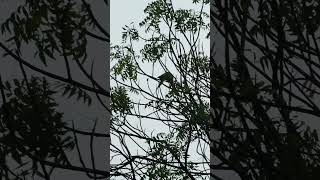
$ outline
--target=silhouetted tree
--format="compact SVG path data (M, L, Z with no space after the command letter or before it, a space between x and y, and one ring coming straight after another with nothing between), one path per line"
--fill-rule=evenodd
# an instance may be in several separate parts
M63 114L58 111L54 96L60 94L72 97L76 95L85 102L90 103L94 95L107 112L111 112L105 98L110 97L108 89L97 82L84 65L88 60L86 50L88 37L108 44L110 38L106 29L100 24L86 1L62 0L53 1L45 0L26 0L1 26L2 34L11 35L6 43L0 42L0 46L7 56L18 62L23 78L19 80L1 82L0 133L0 167L2 178L9 180L29 178L36 176L50 180L53 169L57 168L86 173L89 179L100 179L108 176L131 179L208 179L209 171L209 160L205 148L211 143L210 149L211 155L210 174L212 179L223 179L218 171L234 172L241 179L319 179L319 145L317 131L303 121L320 116L318 101L319 73L318 21L319 1L240 0L211 1L210 19L212 24L210 61L199 44L208 32L209 24L205 22L209 15L202 9L210 3L206 0L193 0L194 5L200 5L200 10L175 9L171 1L156 0L148 4L144 11L146 16L139 26L145 29L145 35L134 27L126 26L123 33L123 43L112 47L112 78L116 84L111 91L111 107L113 114L111 128L113 139L111 145L112 157L120 161L111 166L111 173L106 169L95 168L92 140L99 137L110 138L108 133L85 132L68 126L63 120ZM34 46L36 59L47 65L48 59L56 59L60 55L63 59L66 77L61 76L35 66L24 58L22 51L26 44ZM81 156L77 134L90 136L91 164L85 163ZM71 63L75 63L91 85L76 80L70 68ZM156 127L165 127L167 131L159 132L155 135L145 130L146 120ZM70 163L66 154L70 150L77 151L80 165ZM28 77L26 68L46 77ZM46 78L54 79L58 84L53 84ZM138 154L128 139L139 149ZM140 50L138 41L144 43Z
M80 100L90 105L94 97L106 110L105 114L111 113L106 100L110 95L108 88L97 82L93 75L94 69L88 70L87 65L90 61L87 52L87 40L94 39L98 43L102 42L108 45L109 41L109 34L96 18L90 3L84 0L59 0L55 1L45 0L27 0L17 3L17 9L12 11L11 15L1 24L1 33L6 38L6 42L0 42L0 48L4 51L4 56L8 56L12 61L16 61L21 71L22 79L4 80L0 78L1 95L0 118L0 171L1 179L28 179L39 178L48 180L54 178L52 171L56 168L85 173L92 179L105 178L109 176L109 161L105 162L107 167L100 170L95 166L93 144L93 140L99 137L104 137L108 143L109 133L95 133L95 126L90 133L70 126L64 118L64 114L57 109L58 105L56 99L61 95L70 98L75 96L81 104ZM90 137L90 166L82 158L78 135ZM62 58L63 64L59 69L65 69L66 77L52 71L48 62L54 60L59 64ZM32 47L34 58L40 63L34 63L28 60L29 57L24 54L24 50ZM77 78L71 69L76 69L83 74L87 81ZM70 152L78 155L79 163L70 162ZM105 147L106 156L109 156L109 146ZM104 1L107 10L109 5L108 1ZM1 72L1 78L5 73Z
M1 87L2 96L5 102L0 109L0 121L1 123L0 130L1 135L2 155L5 159L2 165L4 171L8 173L10 168L7 158L10 155L16 163L20 165L19 168L23 168L21 175L27 175L29 170L34 174L36 173L44 177L49 177L51 170L48 172L45 167L43 162L40 162L43 174L38 169L38 163L36 160L25 157L36 157L42 160L50 160L64 164L69 164L68 160L65 153L68 149L73 149L74 145L74 141L70 135L66 136L67 130L63 128L67 124L62 120L63 114L55 111L55 107L57 106L52 96L55 92L51 90L46 80L42 80L32 77L27 86L25 81L20 82L16 79L14 79L15 88L11 87L11 85L7 80L6 87ZM29 169L25 169L24 166L29 166ZM10 176L6 175L6 179Z
M210 17L212 26L212 42L210 63L211 71L211 91L210 95L211 109L211 178L216 179L217 170L224 169L237 174L240 179L319 179L319 145L317 129L305 121L314 117L319 117L318 91L319 85L319 50L318 46L319 26L319 1L311 1L243 0L239 1L231 0L218 1L212 0L211 5ZM221 51L215 51L219 47Z

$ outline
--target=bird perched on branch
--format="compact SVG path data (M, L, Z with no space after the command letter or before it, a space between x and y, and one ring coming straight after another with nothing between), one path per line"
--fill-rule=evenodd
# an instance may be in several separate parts
M159 76L158 77L160 81L158 87L159 87L165 82L171 83L169 84L172 85L174 81L174 77L171 72L167 72L169 71L166 72Z

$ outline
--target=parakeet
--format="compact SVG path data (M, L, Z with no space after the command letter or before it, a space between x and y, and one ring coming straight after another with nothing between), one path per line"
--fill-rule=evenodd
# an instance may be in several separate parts
M164 83L164 82L168 82L168 83L172 84L174 80L174 75L173 77L172 73L167 71L168 72L166 72L159 76L157 77L160 79L160 83L159 83L158 87Z

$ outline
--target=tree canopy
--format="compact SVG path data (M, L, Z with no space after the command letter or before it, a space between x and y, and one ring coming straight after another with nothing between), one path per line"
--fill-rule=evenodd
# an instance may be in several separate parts
M21 79L2 79L4 72L0 72L0 90L1 96L0 117L0 166L1 178L8 180L37 178L51 180L56 168L85 174L89 179L142 179L225 179L229 176L235 179L253 180L319 179L319 147L318 130L316 121L320 114L318 99L320 83L319 67L319 1L282 0L223 0L190 0L190 9L178 8L173 0L154 0L145 6L143 21L126 25L122 33L122 43L111 45L110 62L112 68L104 70L112 79L112 88L105 87L94 76L94 62L88 52L88 42L110 44L110 36L108 31L97 18L89 2L72 0L25 0L1 25L1 32L6 38L5 42L0 41L0 47L6 56L16 62L21 74ZM90 133L69 125L64 118L67 112L61 112L56 98L61 96L89 106L97 102L104 109L106 117L112 112L111 122L106 118L108 129L105 133L96 132L97 126L96 120ZM93 143L96 138L103 138L104 143L109 141L112 136L110 146L105 147L106 154L111 153L110 161L104 169L97 167L95 154ZM84 160L79 136L87 136L89 161ZM44 66L34 65L23 52L27 46L32 46L34 59ZM62 64L65 76L49 70L51 62ZM76 79L75 67L87 81ZM102 1L106 8L110 5L108 1ZM210 37L210 51L207 45Z
M318 129L315 121L319 114L317 101L319 76L317 72L319 62L318 57L319 51L317 42L319 34L318 29L319 25L317 21L319 5L317 1L282 1L270 0L262 1L248 0L241 1L227 0L225 1L212 1L210 15L212 30L216 34L211 37L214 44L212 48L210 60L211 66L211 80L212 84L210 98L212 112L211 116L212 122L211 156L217 162L211 161L212 175L222 166L235 172L240 179L319 179L319 150ZM220 38L222 39L221 44L214 43ZM215 47L223 47L219 53Z
M111 106L114 111L111 128L112 139L119 139L120 147L112 144L113 154L115 158L119 155L123 157L118 159L122 163L114 165L114 171L129 179L208 179L209 171L209 98L210 83L209 74L209 56L201 46L209 32L209 1L188 1L191 9L182 9L172 1L155 0L147 5L144 10L145 18L138 24L139 28L135 28L136 23L125 27L122 36L122 44L112 46L111 57L112 68L111 77L115 84L112 88L111 94L113 99Z

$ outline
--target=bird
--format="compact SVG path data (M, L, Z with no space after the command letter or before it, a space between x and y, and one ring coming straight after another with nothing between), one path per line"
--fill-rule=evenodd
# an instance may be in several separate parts
M168 82L168 83L172 84L174 80L174 77L171 72L167 71L166 72L159 76L158 77L159 81L160 80L158 87L160 87L164 82Z

